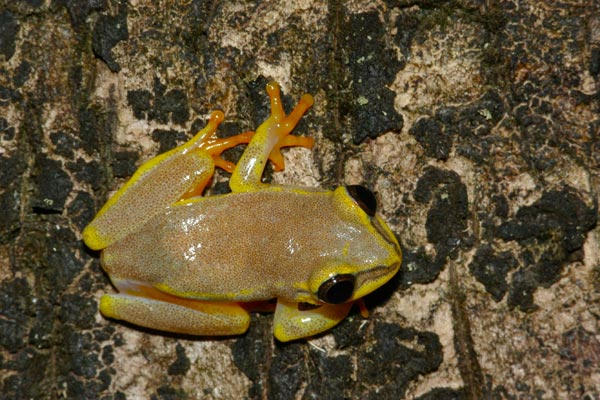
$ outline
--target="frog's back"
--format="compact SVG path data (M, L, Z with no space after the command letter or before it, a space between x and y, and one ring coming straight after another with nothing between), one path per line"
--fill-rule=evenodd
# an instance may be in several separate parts
M212 300L255 300L292 295L291 283L305 281L314 267L323 263L322 257L340 257L346 238L340 233L348 226L337 215L332 199L333 192L284 188L273 188L269 190L192 199L187 202L181 202L149 221L141 231L106 249L103 254L103 265L112 278L118 272L117 278L145 281L176 295Z

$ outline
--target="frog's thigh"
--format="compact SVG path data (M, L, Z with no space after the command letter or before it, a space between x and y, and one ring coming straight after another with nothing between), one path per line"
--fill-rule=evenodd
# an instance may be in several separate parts
M338 324L342 320L346 317L352 307L352 303L348 303L336 305L331 305L327 304L315 309L302 311L298 309L298 303L289 302L278 299L274 319L274 334L277 339L283 342L314 335L327 330Z
M188 300L184 299L177 304L155 299L124 294L112 294L102 296L100 303L100 311L107 317L123 320L144 327L170 332L195 335L234 335L243 333L247 330L250 322L250 315L236 303L218 303L202 301Z
M109 200L83 232L84 241L91 249L102 249L118 241L129 234L138 230L157 213L163 212L166 207L178 201L187 193L199 189L203 189L214 173L214 163L210 155L201 151L195 151L187 154L169 158L161 162L153 161L156 165L142 166L130 180Z

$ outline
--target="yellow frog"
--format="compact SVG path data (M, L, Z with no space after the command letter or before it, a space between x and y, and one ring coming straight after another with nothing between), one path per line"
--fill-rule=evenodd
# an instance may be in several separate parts
M265 184L260 181L268 158L278 171L285 166L279 148L287 146L313 147L313 139L289 135L313 101L311 95L305 94L291 113L286 115L281 103L279 87L275 82L266 85L271 104L271 116L256 130L225 139L216 138L215 131L224 117L221 111L213 112L206 127L188 142L143 164L129 181L109 200L83 232L84 241L91 249L102 250L101 263L119 293L102 295L99 308L105 316L164 331L198 335L233 335L245 332L250 324L249 312L262 302L275 300L274 335L281 342L314 335L335 326L346 316L354 302L387 282L400 269L401 249L393 233L376 213L376 199L369 190L361 186L340 187L334 190ZM231 194L201 197L202 192L214 173L215 165L231 172ZM249 143L236 166L220 157L223 151L240 143Z

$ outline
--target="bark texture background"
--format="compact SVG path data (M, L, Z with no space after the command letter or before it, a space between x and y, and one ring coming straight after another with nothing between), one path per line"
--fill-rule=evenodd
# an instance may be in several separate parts
M600 245L597 225L600 176L600 4L595 0L292 1L0 0L0 398L194 399L401 398L431 399L600 398ZM291 149L284 174L267 174L272 181L327 187L361 182L379 193L382 212L404 247L404 264L396 279L367 299L373 315L365 320L355 312L331 332L313 339L281 345L271 335L272 315L255 315L247 335L224 339L180 337L144 330L101 318L96 307L101 293L113 290L99 266L98 257L82 245L80 233L112 191L121 185L142 161L185 140L202 125L211 109L222 108L227 117L219 132L226 135L255 128L268 113L265 84L273 78L281 83L289 107L306 91L317 101L296 132L316 137L315 150ZM220 172L208 194L226 191L227 175ZM241 149L228 154L235 161Z

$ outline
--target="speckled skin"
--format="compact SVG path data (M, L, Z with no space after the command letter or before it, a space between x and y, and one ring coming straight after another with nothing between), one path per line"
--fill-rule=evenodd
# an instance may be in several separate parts
M279 190L275 189L195 199L172 206L148 222L147 227L107 248L102 255L102 264L109 275L117 280L141 281L181 297L218 301L248 301L284 298L290 301L319 304L319 300L308 285L313 275L319 275L321 268L336 271L348 270L360 277L357 286L362 286L362 279L373 280L381 276L372 272L384 260L395 260L396 254L394 239L364 223L361 209L357 206L349 210L345 208L348 196L343 187L335 193L330 191ZM387 245L381 243L383 237Z
M198 185L203 180L209 179L214 171L214 167L206 168L212 161L208 154L199 152L190 154L185 157L175 157L167 159L161 164L161 168L157 168L139 179L134 187L130 188L126 196L121 196L119 200L112 205L110 213L102 214L89 225L102 232L104 236L111 238L110 243L117 242L132 232L137 232L141 230L149 218L164 210L164 204L174 204L184 195L188 187ZM178 181L180 185L173 185L173 181ZM126 225L122 221L127 221Z
M216 139L213 134L224 115L214 112L208 125L189 142L149 161L114 195L82 233L88 247L103 250L101 264L120 293L103 295L99 309L106 316L161 330L202 335L229 335L244 332L249 326L248 308L255 302L276 299L274 334L281 342L313 335L328 329L340 322L348 314L353 302L384 284L398 271L401 263L400 247L392 232L374 212L375 198L365 189L357 192L341 187L333 191L309 188L273 186L262 183L261 178L268 159L279 169L284 168L280 148L287 146L312 147L312 139L289 135L313 100L306 94L288 116L282 109L278 84L272 83L266 87L271 101L271 116L253 133L245 133L226 139ZM232 171L230 186L233 193L215 197L199 197L214 171L215 165ZM251 140L235 168L219 157L223 150ZM315 307L298 306L307 302ZM368 199L353 198L366 194Z

